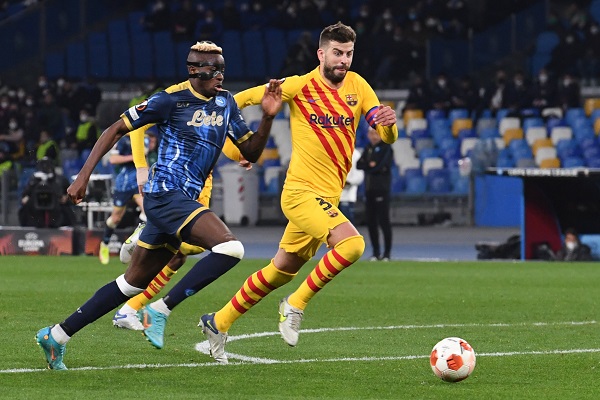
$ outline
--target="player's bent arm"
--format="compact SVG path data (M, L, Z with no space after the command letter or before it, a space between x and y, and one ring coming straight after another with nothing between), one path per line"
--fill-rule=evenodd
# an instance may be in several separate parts
M229 137L227 137L224 146L222 150L222 153L231 160L238 162L243 160L242 156L240 151L233 143Z
M133 160L136 170L136 178L140 195L142 192L142 188L148 180L148 166L145 154L145 146L144 142L145 132L154 124L147 124L140 128L134 130L130 132L131 147Z
M267 86L262 87L263 93L261 104L263 114L257 130L251 135L246 135L238 145L239 149L246 160L255 163L260 156L266 144L269 137L273 119L281 109L282 103L282 96L281 81L272 78Z
M382 139L382 141L388 144L392 144L393 143L397 140L398 136L398 130L397 125L393 124L395 125L389 126L384 126L378 125L377 124L376 129Z
M82 201L85 195L87 185L91 174L98 163L101 159L116 143L116 142L130 130L123 119L119 119L105 130L94 145L89 155L74 181L67 190L67 194L73 203L77 204Z

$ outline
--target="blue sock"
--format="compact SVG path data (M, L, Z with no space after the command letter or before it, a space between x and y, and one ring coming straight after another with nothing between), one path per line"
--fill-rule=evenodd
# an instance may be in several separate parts
M67 335L72 336L87 325L95 321L117 307L130 298L122 293L117 284L116 281L112 281L101 288L83 305L75 312L60 324Z
M187 298L193 295L208 285L235 266L240 260L239 258L217 253L211 253L195 264L192 268L169 292L163 299L168 308L171 310L176 306Z
M107 226L106 225L104 229L102 241L106 244L108 244L113 233L114 233L114 229Z

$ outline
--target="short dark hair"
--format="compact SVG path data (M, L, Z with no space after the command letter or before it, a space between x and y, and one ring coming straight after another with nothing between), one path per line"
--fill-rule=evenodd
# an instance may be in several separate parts
M335 24L328 26L324 28L320 35L319 42L319 47L323 47L325 43L329 42L334 41L341 43L355 42L356 38L356 33L351 27L346 25L340 21Z

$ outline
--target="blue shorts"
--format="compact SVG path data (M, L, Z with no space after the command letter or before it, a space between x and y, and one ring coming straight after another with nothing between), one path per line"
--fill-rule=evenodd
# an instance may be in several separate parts
M127 202L133 198L133 196L139 193L137 186L136 188L128 191L115 191L113 195L113 203L115 207L122 207L126 206Z
M147 223L140 236L138 243L139 246L149 249L165 247L175 253L178 249L182 241L181 234L181 230L188 224L193 221L200 215L210 209L198 202L188 197L184 193L177 191L170 191L161 193L144 193L144 210L147 217Z

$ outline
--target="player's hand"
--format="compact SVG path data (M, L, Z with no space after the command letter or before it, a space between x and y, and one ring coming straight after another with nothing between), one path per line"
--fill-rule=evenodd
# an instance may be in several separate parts
M396 114L394 110L389 106L380 105L378 110L374 117L374 121L377 125L386 126L393 126L396 122Z
M281 108L282 104L282 98L281 81L277 79L271 79L265 87L265 89L261 104L264 113L269 116L274 117L278 113Z
M138 193L142 196L143 196L143 192L142 191L145 184L148 180L148 176L149 172L148 167L140 167L136 169L136 178L138 186Z
M72 202L75 204L79 204L83 199L85 197L87 185L88 181L79 175L78 175L74 181L67 189L67 194Z
M252 164L250 161L246 160L242 154L240 154L239 164L238 164L239 166L244 168L247 170L253 169L252 168Z

